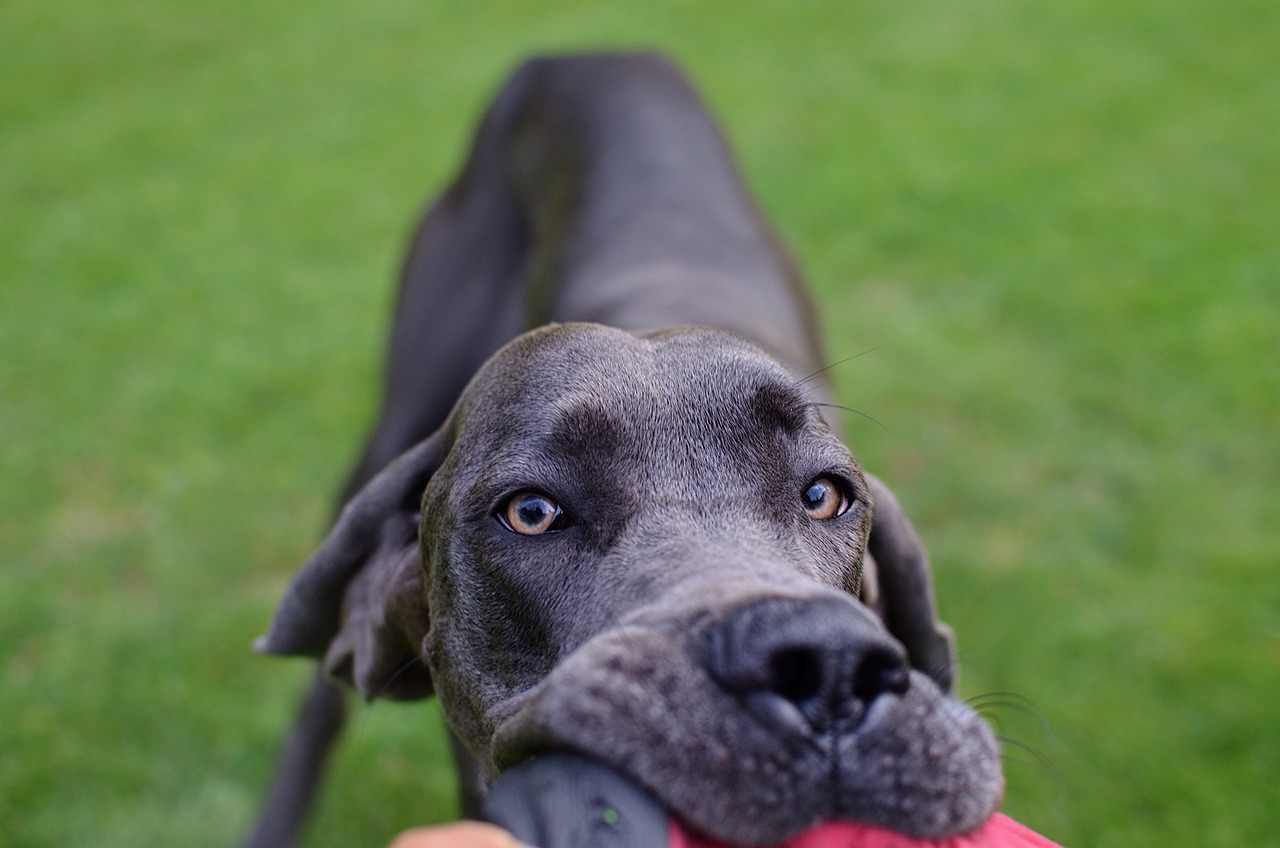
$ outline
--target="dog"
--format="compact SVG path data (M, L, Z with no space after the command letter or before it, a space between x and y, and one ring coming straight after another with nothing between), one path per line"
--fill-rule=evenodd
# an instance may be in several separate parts
M483 117L461 175L429 208L412 242L395 310L381 412L340 500L345 504L322 545L295 576L257 649L268 654L315 656L322 667L283 756L252 846L290 843L343 715L338 680L368 698L439 698L458 759L464 812L475 813L493 776L539 753L564 749L588 754L644 786L690 827L735 845L768 845L824 819L854 819L928 838L971 830L996 808L1004 789L998 746L987 724L951 694L955 664L952 632L938 621L924 548L888 487L861 469L828 417L832 402L815 317L794 263L753 203L716 123L680 71L658 54L532 58L515 71Z

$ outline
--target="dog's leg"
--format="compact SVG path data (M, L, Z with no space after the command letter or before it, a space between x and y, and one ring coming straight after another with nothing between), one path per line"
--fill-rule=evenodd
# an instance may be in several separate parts
M255 830L245 843L245 848L285 848L293 844L322 774L329 750L342 728L346 711L346 694L318 672L300 709L292 731L282 751L269 794Z
M486 770L475 757L451 730L449 736L450 747L456 767L459 790L459 802L460 812L463 818L479 818L486 793L488 779Z
M684 75L663 56L643 54L589 55L529 60L504 92L522 105L510 139L510 171L531 229L528 289L532 321L593 321L635 332L679 324L702 324L735 331L770 350L801 377L822 367L816 318L794 262L756 206L718 126Z

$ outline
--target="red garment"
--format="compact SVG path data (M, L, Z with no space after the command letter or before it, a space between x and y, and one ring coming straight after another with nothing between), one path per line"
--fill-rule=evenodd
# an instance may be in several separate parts
M817 825L771 848L1062 848L1055 843L1001 813L995 813L974 831L958 836L935 840L919 839L881 828L852 822L829 822ZM669 848L729 848L722 843L687 833L672 819L669 823Z

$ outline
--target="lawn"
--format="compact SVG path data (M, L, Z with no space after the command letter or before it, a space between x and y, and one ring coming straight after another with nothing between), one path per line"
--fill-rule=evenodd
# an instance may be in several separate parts
M965 697L1012 692L1033 707L995 709L1007 746L1008 812L1070 847L1280 846L1280 579L1280 6L1260 0L978 0L887 2L412 3L396 0L184 4L145 0L7 0L0 8L0 767L0 844L8 846L229 846L248 826L308 665L251 653L290 574L315 541L373 409L382 340L400 254L417 210L456 166L479 108L512 65L528 52L607 46L658 45L686 66L728 128L753 188L804 265L821 303L832 360L876 348L834 370L843 400L882 422L846 421L859 457L897 490L932 552L943 613L960 635ZM377 704L356 713L306 844L378 848L400 827L454 816L454 793L435 706Z

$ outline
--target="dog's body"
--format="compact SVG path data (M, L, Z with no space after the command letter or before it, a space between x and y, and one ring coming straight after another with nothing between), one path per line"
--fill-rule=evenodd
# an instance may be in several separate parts
M966 831L992 811L1003 788L994 738L975 714L948 696L953 670L949 633L936 621L923 551L888 489L864 474L820 413L828 399L813 317L792 263L754 207L714 124L676 69L654 56L596 56L530 61L511 78L484 119L463 174L427 213L409 256L392 332L385 399L377 425L344 494L347 504L323 546L296 577L260 647L269 652L320 656L324 670L370 697L439 697L456 740L469 810L492 775L540 751L564 747L588 753L639 781L692 827L740 845L775 841L823 818L854 818L929 837ZM334 688L318 681L283 761L255 846L287 843L340 717Z

